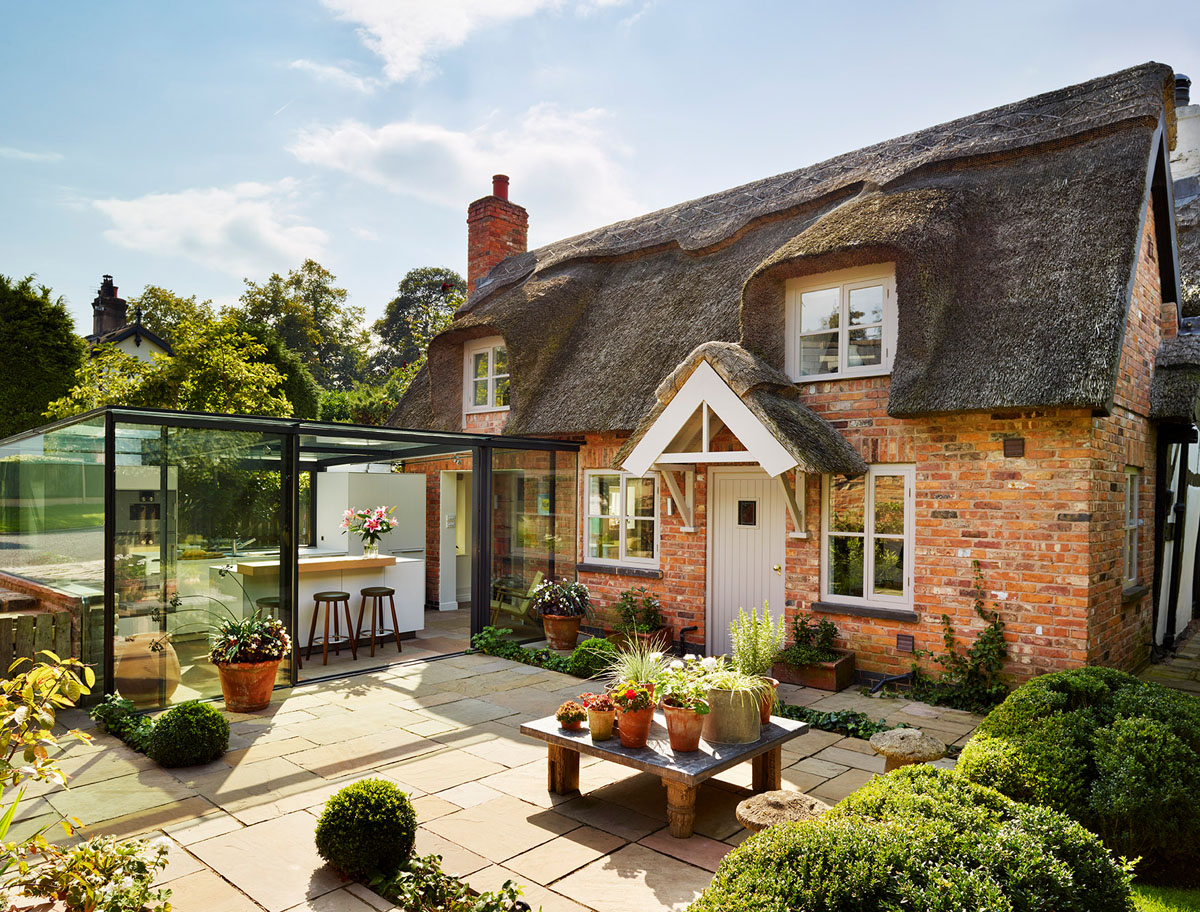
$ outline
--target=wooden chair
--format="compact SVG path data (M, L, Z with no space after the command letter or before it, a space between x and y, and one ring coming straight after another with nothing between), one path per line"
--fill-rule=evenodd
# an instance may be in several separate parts
M538 570L527 590L523 592L500 586L494 588L494 597L491 601L491 626L502 626L505 621L517 624L536 626L535 622L529 617L528 608L534 592L544 579L544 574Z

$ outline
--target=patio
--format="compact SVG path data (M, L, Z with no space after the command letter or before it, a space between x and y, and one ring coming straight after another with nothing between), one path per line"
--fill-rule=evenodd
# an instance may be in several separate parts
M681 841L668 836L661 783L651 776L584 757L580 796L553 796L546 791L545 746L518 734L520 722L552 712L561 701L588 688L578 679L477 654L397 666L345 679L277 691L269 710L253 716L230 714L231 742L225 757L207 766L167 771L105 734L64 751L62 767L71 777L70 790L31 786L11 837L20 837L63 813L81 818L91 833L162 836L170 841L171 863L161 881L173 890L172 903L181 910L355 912L391 908L367 889L341 881L324 867L313 846L313 828L326 798L350 782L372 776L391 778L410 794L420 819L417 852L442 854L445 868L482 890L512 878L525 887L524 900L546 912L684 909L708 882L721 858L748 834L734 820L735 786L749 786L750 766L745 763L704 785L698 803L695 837ZM815 730L785 746L783 780L787 786L836 802L882 770L883 762L864 741ZM980 719L966 713L847 692L835 694L783 686L784 699L825 710L852 709L921 727L948 743L963 743ZM74 710L60 721L83 727L91 721Z

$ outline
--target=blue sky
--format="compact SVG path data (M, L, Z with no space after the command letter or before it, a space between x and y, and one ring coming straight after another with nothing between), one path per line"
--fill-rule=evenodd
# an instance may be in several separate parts
M126 297L153 283L226 303L237 300L244 276L259 280L312 256L328 267L373 320L409 267L431 265L465 268L465 210L469 201L490 192L490 174L511 174L511 198L530 209L531 246L802 165L889 137L1155 58L1200 79L1200 3L897 3L705 2L701 0L311 0L185 3L8 3L0 46L0 274L34 274L68 300L81 332L90 331L90 303L102 273L112 273Z

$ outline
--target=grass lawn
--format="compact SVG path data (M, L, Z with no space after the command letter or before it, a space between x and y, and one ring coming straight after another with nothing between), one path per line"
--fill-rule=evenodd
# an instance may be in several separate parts
M1200 889L1187 889L1135 886L1133 890L1137 912L1200 912Z
M41 518L37 522L38 531L62 531L103 527L103 504L87 504L69 503L50 505L41 510ZM36 512L30 507L19 507L15 509L10 508L0 512L0 534L28 533L35 525Z

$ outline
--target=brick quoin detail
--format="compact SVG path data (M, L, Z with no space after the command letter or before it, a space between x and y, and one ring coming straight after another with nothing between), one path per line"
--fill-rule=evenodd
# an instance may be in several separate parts
M474 291L480 279L484 278L492 268L508 257L527 252L528 224L528 212L522 207L510 202L507 197L508 189L508 177L497 174L493 179L493 194L475 201L468 207L468 292Z

